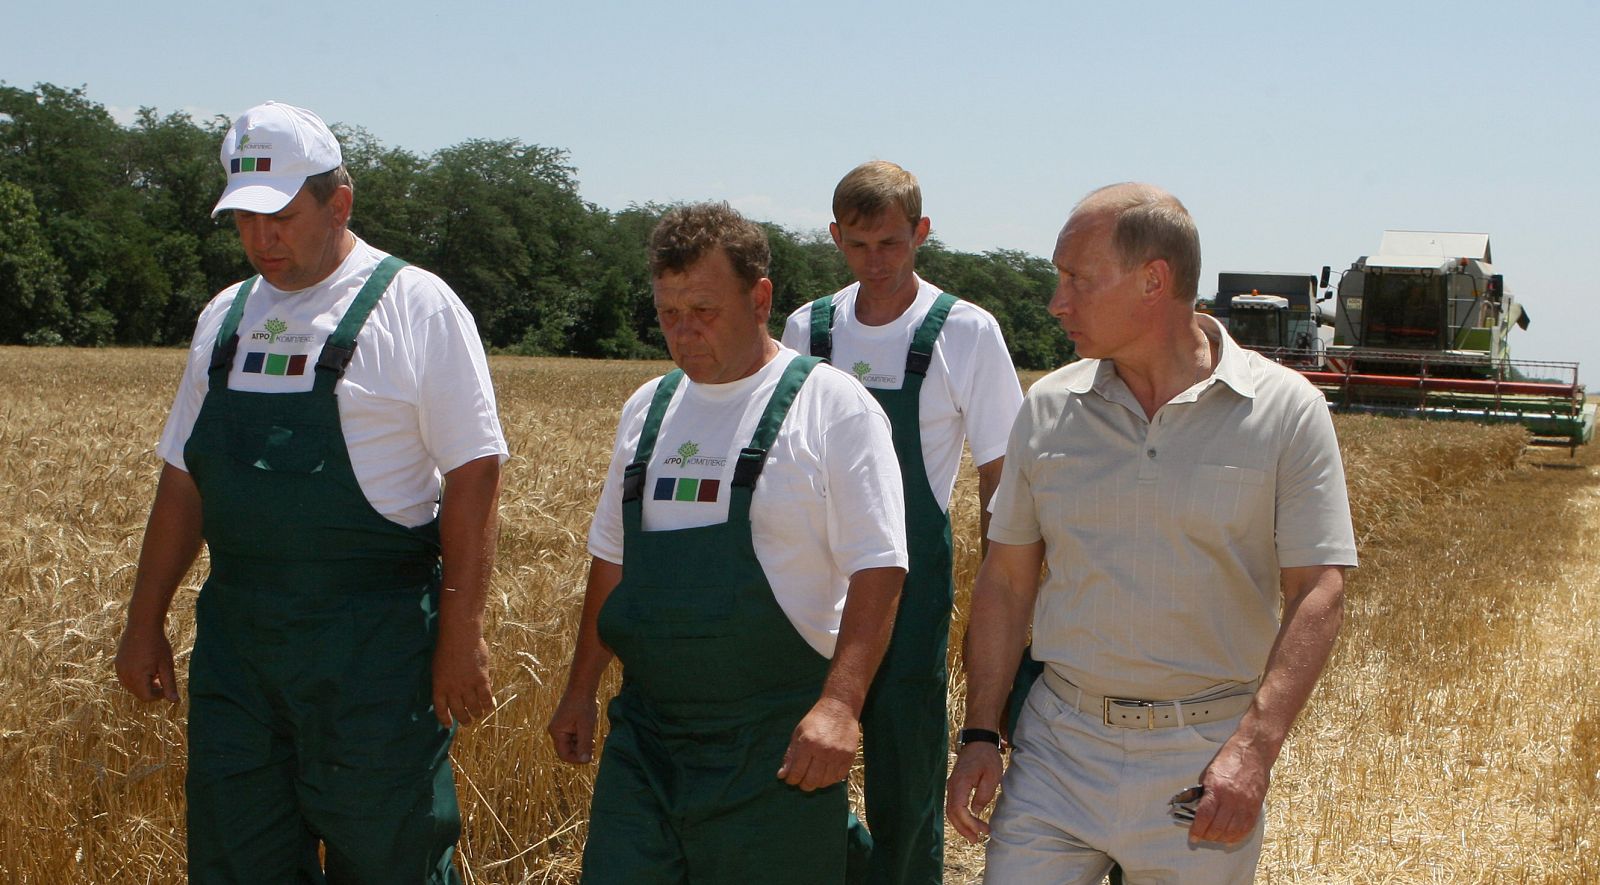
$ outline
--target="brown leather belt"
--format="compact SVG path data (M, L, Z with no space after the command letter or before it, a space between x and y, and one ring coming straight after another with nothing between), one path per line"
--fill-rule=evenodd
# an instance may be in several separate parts
M1196 725L1238 716L1248 708L1254 696L1255 684L1231 685L1210 693L1181 700L1155 701L1095 695L1084 691L1046 666L1043 672L1044 682L1062 701L1082 714L1099 717L1105 725L1118 728L1149 729Z

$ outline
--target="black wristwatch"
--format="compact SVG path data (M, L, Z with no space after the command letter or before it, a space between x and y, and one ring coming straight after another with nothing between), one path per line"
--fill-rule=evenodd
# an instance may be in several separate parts
M980 728L961 728L958 733L958 744L962 748L972 743L989 743L994 745L999 749L1004 749L1007 745L998 732L993 730Z

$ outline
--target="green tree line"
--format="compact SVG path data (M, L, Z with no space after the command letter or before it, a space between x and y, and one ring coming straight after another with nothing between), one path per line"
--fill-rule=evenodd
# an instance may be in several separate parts
M225 182L216 151L229 122L141 108L132 125L121 125L83 89L40 84L29 90L0 84L0 344L183 345L189 341L196 316L211 295L251 272L226 217L211 219L209 211ZM474 314L486 344L499 352L639 359L666 355L654 318L645 251L647 235L667 206L650 203L613 211L584 201L566 150L515 140L474 139L424 155L384 144L363 127L335 123L358 194L351 227L371 244L435 271L451 285ZM1050 368L1068 360L1072 348L1044 308L1055 285L1049 261L1018 252L964 253L930 240L917 259L923 276L991 311L999 320L1019 368ZM766 223L773 254L774 331L791 310L850 281L849 271L824 231L793 231Z

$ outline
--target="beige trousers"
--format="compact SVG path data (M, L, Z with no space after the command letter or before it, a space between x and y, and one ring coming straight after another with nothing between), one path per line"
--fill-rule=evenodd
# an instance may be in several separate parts
M1144 730L1111 727L1066 705L1040 678L1032 688L1017 727L1009 768L1005 774L987 848L985 885L1090 885L1100 882L1114 862L1121 865L1127 885L1252 883L1262 844L1263 827L1260 821L1248 841L1230 848L1213 843L1189 843L1186 826L1173 821L1166 803L1177 792L1197 782L1202 771L1238 725L1237 717L1193 726Z

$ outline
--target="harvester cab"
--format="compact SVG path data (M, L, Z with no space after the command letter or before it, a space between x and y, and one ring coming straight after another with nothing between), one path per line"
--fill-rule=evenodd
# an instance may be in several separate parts
M1228 319L1229 332L1238 343L1253 349L1275 349L1287 347L1290 340L1288 306L1288 300L1279 296L1254 293L1235 297L1231 300Z
M1529 317L1492 266L1488 234L1386 230L1376 254L1359 258L1341 277L1337 290L1333 339L1322 368L1302 371L1323 390L1335 410L1492 423L1520 423L1531 431L1536 442L1575 447L1592 439L1596 408L1587 402L1576 363L1511 361L1507 344L1512 328L1528 328Z
M1498 366L1509 359L1508 340L1512 326L1527 328L1529 317L1505 289L1503 278L1493 272L1488 234L1385 231L1377 254L1358 259L1339 281L1332 357L1350 356L1358 367L1384 371L1395 367L1385 354L1431 355L1431 373L1469 377L1494 377Z
M1241 345L1260 352L1279 362L1299 368L1314 368L1322 365L1323 355L1332 338L1331 318L1325 309L1326 296L1318 297L1319 282L1316 276L1305 274L1223 272L1218 275L1218 291L1211 310L1226 326L1231 337Z

